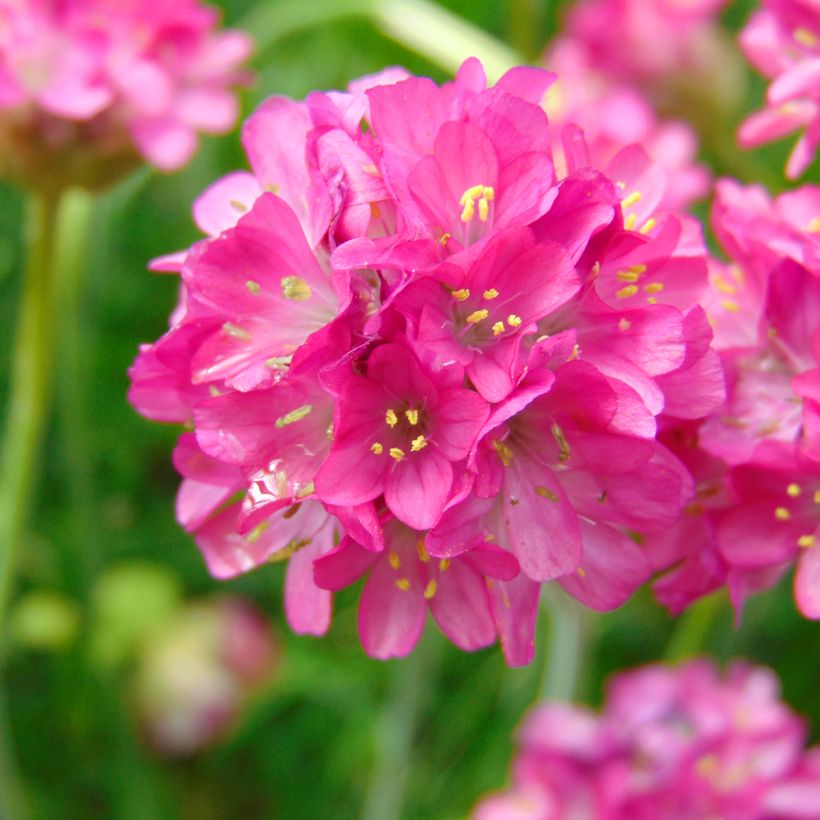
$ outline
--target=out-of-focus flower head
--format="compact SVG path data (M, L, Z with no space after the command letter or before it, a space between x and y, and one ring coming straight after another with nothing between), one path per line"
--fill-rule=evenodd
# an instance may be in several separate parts
M741 45L747 57L758 70L771 81L767 91L765 109L751 115L741 126L739 138L744 147L752 147L781 138L796 131L801 132L788 160L786 172L790 179L798 178L814 160L820 140L820 7L816 0L763 0L762 7L752 15L740 36Z
M237 724L252 693L270 680L275 666L277 652L268 623L258 610L244 599L227 598L209 602L190 604L182 608L166 623L165 628L142 647L138 658L133 690L134 703L141 728L149 744L162 754L174 756L195 754L223 737Z
M514 68L489 88L480 63L471 59L443 86L393 70L352 83L347 92L313 93L303 103L272 97L247 122L242 136L252 169L217 180L195 203L194 216L207 237L187 251L157 260L155 268L180 271L184 290L167 335L142 350L132 370L131 400L147 417L193 425L180 439L174 462L183 477L177 508L179 522L194 535L214 576L227 578L273 560L288 560L284 606L291 626L299 633L322 634L329 626L332 592L365 577L358 624L366 651L377 658L404 655L415 645L429 611L447 636L465 650L500 641L510 664L530 661L539 584L553 580L595 610L618 607L650 573L649 561L629 533L661 530L675 521L694 489L687 469L655 436L660 415L701 419L723 400L723 380L699 298L709 291L705 251L697 224L667 206L668 175L635 144L619 150L602 171L591 165L586 140L575 125L565 129L565 168L557 178L551 154L553 139L541 102L554 76L540 69Z
M92 187L106 186L143 157L162 171L174 170L185 164L196 149L198 132L222 133L233 127L238 111L234 87L248 78L238 67L251 51L250 37L238 31L216 31L217 12L195 0L0 0L0 173L28 185L47 187L76 183Z
M816 817L820 798L820 748L804 749L806 730L801 720L779 699L778 681L769 670L736 663L722 677L708 661L695 661L676 668L655 665L616 675L609 685L608 696L600 714L570 704L552 703L537 707L526 719L519 735L520 748L513 766L513 785L509 791L485 798L474 811L474 820L562 820L571 816L600 820L648 820L659 817L680 820L698 817L731 817L740 820L793 820Z
M714 261L709 272L714 294L707 307L727 381L727 400L706 419L692 426L669 425L663 439L694 472L698 497L675 527L646 541L656 567L677 565L657 583L658 596L676 612L704 593L725 583L738 610L749 594L769 587L795 564L795 598L804 615L820 619L820 553L815 546L820 535L820 278L819 188L807 185L773 199L761 188L725 180L719 181L713 213L714 229L730 258L728 265Z

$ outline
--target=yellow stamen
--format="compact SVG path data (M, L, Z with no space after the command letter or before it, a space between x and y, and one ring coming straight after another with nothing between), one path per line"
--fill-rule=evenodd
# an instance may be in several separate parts
M395 412L392 408L388 408L385 415L385 420L386 424L392 428L397 424L398 418Z
M561 428L557 423L553 423L550 428L554 439L559 449L558 456L558 460L563 462L568 460L570 456L570 448Z
M469 324L474 324L484 320L489 315L489 311L485 309L480 309L473 312L466 317L466 322Z
M554 502L558 502L559 498L557 494L548 488L541 486L535 486L535 493L539 496L547 499Z
M804 27L799 27L793 31L794 40L799 44L811 48L818 44L817 36L810 30Z
M631 271L625 270L627 271L620 271L616 273L616 278L622 281L630 282L634 282L638 281L640 277L637 272Z
M430 557L425 548L424 543L424 539L420 538L417 542L416 546L418 554L420 560L425 563L429 562Z
M257 542L272 523L268 520L262 522L251 530L251 531L246 537L246 542L253 543Z
M740 311L740 308L736 301L730 300L723 300L720 305L726 310L730 312L736 313Z
M445 246L451 238L451 234L449 233L444 233L439 240L438 239L440 245Z
M643 235L647 235L655 226L657 222L654 218L650 218L639 228L639 232Z
M410 583L409 579L405 578L400 578L396 580L395 584L398 589L403 591L407 591L410 587Z
M600 272L601 268L600 261L597 261L592 265L590 273L593 278L598 276Z
M405 411L405 415L410 425L414 425L418 424L419 418L419 413L417 409L412 408Z
M400 462L404 458L406 454L401 448L394 447L389 449L389 454L395 461Z
M486 300L491 300L497 298L499 295L499 291L494 288L490 288L483 292L483 298Z
M586 577L586 572L584 568L582 567L578 567L577 570L577 574L582 578Z
M628 230L632 230L635 226L637 222L637 215L632 211L627 217L624 222L624 227Z
M288 425L299 421L304 418L312 412L312 405L304 405L275 420L275 427L280 429Z
M733 295L736 291L736 287L718 275L715 275L713 284L716 289L728 295Z
M785 521L791 519L791 514L789 510L784 507L780 506L775 509L774 515L777 520Z
M223 332L232 337L240 340L247 341L251 339L251 335L248 331L229 322L225 322L222 327Z
M504 466L509 466L513 458L513 451L502 441L497 439L493 441L493 446Z
M261 290L261 285L257 282L252 280L248 280L245 284L248 291L253 295L257 295Z
M460 216L461 221L466 223L472 220L475 214L475 201L472 199L468 199L464 205L462 212Z
M381 455L383 453L384 449L382 444L378 442L374 442L371 446L371 452L377 455Z
M420 435L411 441L411 452L417 452L427 446L427 441L424 435Z
M506 329L504 324L501 320L497 322L492 325L493 334L496 336L502 334Z
M638 274L643 274L647 269L647 265L639 263L629 266L628 270L629 270Z
M820 232L820 217L813 217L810 221L807 227L807 232Z
M462 195L459 201L459 205L465 205L467 201L476 199L483 195L484 191L484 185L476 185L467 189Z
M380 211L377 204L375 202L371 202L370 205L371 214L372 218L377 219L380 217Z
M234 209L240 213L245 213L249 210L245 203L235 199L230 199L229 203Z
M818 490L814 492L814 494L813 499L815 504L820 504L820 490Z
M515 314L509 314L507 318L507 323L512 327L520 327L522 323L521 317Z
M629 285L615 292L616 297L621 298L627 298L635 295L638 291L637 285Z
M307 300L311 298L312 292L308 284L303 278L296 276L287 276L282 278L281 285L284 297L289 300L302 301Z
M654 297L648 297L646 301L647 301L647 304L653 305L658 303L658 299Z
M389 563L392 568L396 570L400 569L401 563L399 555L394 552L390 552L388 558Z
M439 570L443 572L448 570L451 564L451 559L443 558L445 559L440 559L438 564Z
M452 292L452 296L458 301L463 301L469 298L470 294L470 290L465 288L453 291Z
M431 579L428 583L423 593L423 597L427 600L431 599L435 596L437 589L437 583L435 579Z
M625 332L631 328L631 322L625 318L621 318L618 323L619 330Z
M634 191L622 200L622 207L626 208L630 207L638 202L642 198L642 193L638 191Z
M489 201L483 197L478 200L479 218L480 222L487 222L489 215Z
M654 282L646 285L644 287L645 292L650 293L657 293L663 291L665 286L663 283L658 282Z
M801 494L801 490L800 486L796 483L790 483L787 488L787 494L791 497L797 497Z
M815 546L816 540L815 535L803 535L798 538L798 546L802 548L810 548Z

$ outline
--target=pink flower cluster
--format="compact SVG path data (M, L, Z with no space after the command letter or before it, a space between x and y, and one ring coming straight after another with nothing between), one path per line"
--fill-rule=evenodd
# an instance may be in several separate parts
M34 139L42 151L56 152L67 162L66 155L81 150L91 142L103 156L134 149L161 170L172 170L185 164L196 149L197 132L223 133L237 121L237 102L231 87L247 78L236 69L250 52L250 37L237 31L214 32L218 14L195 0L0 0L0 105L3 140L17 148Z
M798 130L802 132L790 155L786 170L790 179L798 178L813 161L820 141L820 8L816 0L763 0L763 7L754 13L741 34L740 43L747 57L760 72L771 81L767 91L765 108L749 117L741 126L739 137L742 144L751 147L777 139Z
M666 424L660 438L689 465L697 483L697 497L676 526L665 533L647 536L646 546L657 568L675 564L656 584L657 596L676 613L707 591L726 583L738 611L747 595L770 586L796 563L795 596L800 609L808 618L820 618L820 551L815 548L820 534L820 276L820 188L808 185L772 199L762 188L724 180L718 183L712 226L731 259L728 265L712 260L710 276L714 294L708 310L727 381L727 399L703 423Z
M802 721L779 699L778 682L769 670L735 663L722 678L709 662L696 661L677 668L655 665L617 675L611 682L601 715L579 706L557 703L544 704L529 714L519 734L520 749L513 766L513 787L507 792L485 798L474 812L474 820L653 820L660 817L677 820L712 817L736 820L794 820L820 817L820 747L804 750L806 731Z
M166 336L143 348L132 370L131 402L155 420L187 423L174 457L183 480L177 503L178 519L195 537L214 576L226 578L273 560L289 558L284 607L296 632L320 634L329 627L332 592L365 577L358 622L365 651L378 658L405 655L416 644L429 611L451 641L469 651L500 640L511 665L530 661L539 585L553 579L586 605L601 610L618 606L651 574L650 561L629 533L659 533L673 524L694 493L691 473L655 436L660 424L702 419L723 401L725 383L701 300L709 293L707 261L698 223L664 207L668 175L636 145L616 153L603 172L590 165L582 132L570 128L564 140L566 173L557 178L551 155L553 137L541 104L554 76L533 68L514 68L489 89L479 62L467 60L452 83L441 85L394 70L354 82L347 92L312 93L304 103L272 97L246 122L243 137L251 168L217 181L195 204L195 219L208 237L186 252L159 260L156 267L182 271L182 296Z

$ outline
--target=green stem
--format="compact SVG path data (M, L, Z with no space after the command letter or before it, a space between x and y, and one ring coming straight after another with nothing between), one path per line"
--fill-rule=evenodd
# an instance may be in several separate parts
M713 631L715 619L722 609L724 598L720 592L715 592L699 600L681 615L673 632L664 655L664 660L673 663L701 653L709 635Z
M263 0L238 24L254 34L259 55L264 54L273 44L305 29L351 17L369 18L386 36L445 70L454 73L466 57L475 56L481 58L490 81L495 81L508 69L522 62L519 54L487 32L429 0L314 0L310 3L294 3L290 0L275 2Z
M543 684L541 690L541 697L546 700L556 700L571 701L577 698L582 664L588 636L582 608L578 603L553 585L544 585L542 592L542 607L548 618L549 626L549 648Z
M410 656L394 665L392 686L376 729L376 752L374 769L361 820L397 820L401 817L404 794L417 717L422 701L423 686L429 687L432 669L435 664L433 653L437 653L438 645L432 645L430 640L424 640Z
M544 46L544 4L539 0L507 0L509 28L509 38L511 43L516 50L530 61L537 61Z
M46 420L49 397L54 323L51 278L60 195L50 192L30 193L25 237L27 266L25 271L12 362L9 406L2 445L0 465L0 648L5 643L7 611L18 555L25 528L36 464ZM25 816L24 800L14 758L11 729L9 725L6 685L3 679L0 683L0 816L14 820Z

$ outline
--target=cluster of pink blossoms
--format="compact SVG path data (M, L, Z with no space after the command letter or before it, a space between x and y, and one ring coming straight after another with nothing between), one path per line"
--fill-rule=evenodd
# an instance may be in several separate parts
M500 641L511 665L531 660L539 584L551 580L595 610L617 607L649 576L653 566L631 533L659 533L674 524L694 494L690 470L655 435L662 424L697 423L724 401L724 378L701 301L710 293L705 252L698 223L664 207L668 175L636 145L621 150L602 171L591 166L580 129L563 128L566 172L557 177L550 151L554 138L541 104L554 76L533 68L514 68L489 89L479 62L467 60L454 81L443 86L393 70L352 83L347 92L312 93L304 103L272 97L246 123L243 138L252 171L234 173L211 186L195 204L195 219L208 237L186 252L161 259L156 267L181 271L183 293L167 334L142 350L132 370L131 402L149 418L188 424L174 456L183 480L177 503L178 520L194 535L214 576L226 578L276 559L289 559L285 593L286 616L296 632L321 634L329 627L332 592L366 577L358 614L364 649L375 658L405 655L417 642L429 611L448 638L467 651Z
M794 581L796 602L805 616L820 619L820 550L815 548L820 537L820 215L820 188L808 185L772 199L762 188L724 180L718 183L713 212L713 228L730 258L728 265L712 260L710 274L714 296L707 308L727 380L727 400L702 423L665 423L660 437L688 465L697 483L697 497L673 529L647 537L646 545L657 569L674 563L673 569L655 583L658 597L676 613L705 592L726 584L738 611L748 595L772 585L795 563L797 567Z
M162 170L173 170L187 163L196 148L197 132L222 133L233 127L239 110L232 87L248 78L238 67L250 52L250 37L237 31L215 32L217 12L193 0L0 0L0 148L15 157L13 170L20 174L20 162L35 167L54 154L53 173L71 174L83 183L91 173L84 164L123 164L135 151Z
M740 42L747 57L758 70L770 80L764 110L751 115L743 124L739 133L741 143L750 147L778 139L797 130L803 131L788 160L787 175L791 178L798 178L813 161L820 143L820 6L816 0L763 0L763 7L754 13L741 34Z
M557 703L538 706L527 718L519 734L520 749L513 767L513 787L508 792L487 798L475 809L474 820L653 820L660 817L678 820L712 817L736 820L809 820L820 816L820 746L805 750L806 731L802 721L779 699L778 682L769 670L734 663L722 678L707 661L696 661L677 668L656 665L620 674L612 680L603 710L600 716L583 707Z

